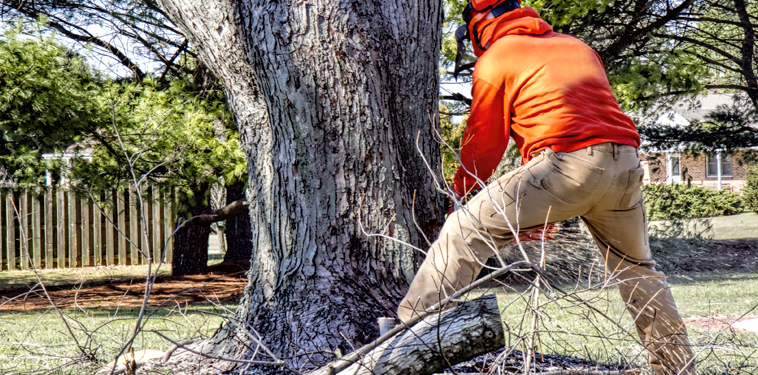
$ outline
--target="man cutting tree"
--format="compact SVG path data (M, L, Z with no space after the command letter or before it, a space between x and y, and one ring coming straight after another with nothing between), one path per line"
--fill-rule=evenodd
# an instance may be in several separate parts
M555 32L532 8L521 8L518 0L471 0L463 12L464 25L456 32L460 54L464 39L470 39L478 59L473 74L471 110L462 142L461 166L453 178L456 202L467 194L482 189L460 209L449 216L438 239L434 242L398 310L399 318L404 321L473 282L487 258L514 238L514 232L524 233L577 216L583 219L605 259L607 269L612 272L627 308L634 318L637 330L650 355L650 365L657 374L695 374L695 367L685 328L663 274L655 270L648 243L647 225L641 191L642 170L637 153L640 140L635 124L620 109L612 92L599 56L581 40ZM501 159L509 138L513 138L526 162L518 169L484 186Z

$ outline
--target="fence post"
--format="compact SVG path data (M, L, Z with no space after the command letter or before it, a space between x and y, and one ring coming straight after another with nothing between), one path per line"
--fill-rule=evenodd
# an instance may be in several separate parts
M29 269L29 249L31 242L28 233L28 224L27 191L25 188L20 190L19 204L18 207L19 211L20 245L20 269L25 270Z
M126 265L126 224L125 217L126 213L125 208L125 204L124 199L128 192L122 192L121 194L117 194L117 210L118 220L117 245L119 257L119 265Z
M7 269L10 270L15 270L16 254L15 222L14 198L14 190L8 190L6 197L6 230L7 238L6 236Z
M131 265L135 265L140 264L139 257L139 237L138 227L139 221L137 205L137 196L135 188L130 185L129 190L129 237L131 242L130 247L130 261Z
M172 189L170 189L163 195L164 207L163 213L164 219L164 229L163 244L166 248L165 259L166 263L172 263L173 253L173 246L172 248L173 239L172 235L176 221L176 216L173 210L175 209L173 202L174 196Z
M102 265L102 217L103 213L102 200L102 194L99 194L100 198L100 202L93 202L92 206L93 232L93 242L92 246L94 254L93 266L98 266Z
M150 242L149 231L150 227L149 222L150 221L149 204L148 189L144 187L140 189L140 195L142 199L138 218L139 229L138 236L140 240L141 247L141 260L142 264L148 264L148 256L150 256Z
M2 236L6 229L5 228L7 225L7 219L3 210L4 197L6 193L6 189L1 189L0 192L0 271L7 268L7 263L6 256L7 252L6 247L7 244L3 241Z
M77 229L77 208L75 192L73 190L69 190L68 195L68 213L69 231L68 235L69 239L68 245L69 255L69 268L75 268L78 264L78 252Z
M53 239L54 235L53 230L53 210L52 187L48 186L45 190L44 204L45 210L45 268L49 269L53 269L53 260L54 256L53 243Z
M57 238L56 255L58 268L64 268L66 265L66 233L67 223L65 217L65 212L66 208L65 203L65 193L63 187L59 186L56 191L56 212L57 220L56 224L57 234Z
M33 268L40 268L41 264L42 244L42 231L41 222L42 214L40 200L42 196L39 188L34 188L31 195L32 201L32 221L33 229L32 227L33 249Z
M90 230L90 222L89 220L90 216L89 211L90 201L89 197L85 197L77 200L81 201L80 202L81 218L81 255L82 253L81 262L82 262L81 267L85 267L89 266L90 262L90 244L89 240Z
M162 245L161 241L160 210L160 193L157 185L151 185L151 203L152 225L152 263L159 263Z
M106 192L106 200L110 203L107 206L108 220L106 220L105 232L106 264L110 266L115 264L114 239L114 227L117 221L116 216L116 205L113 199L115 195L114 191L110 190L109 192Z

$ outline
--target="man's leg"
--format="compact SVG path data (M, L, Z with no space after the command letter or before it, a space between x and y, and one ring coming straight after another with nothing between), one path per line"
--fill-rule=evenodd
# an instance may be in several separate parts
M427 309L461 288L473 282L488 258L494 256L499 249L515 237L512 231L521 232L542 227L546 222L553 223L578 215L577 209L582 206L579 201L572 205L567 204L542 187L541 179L550 177L550 189L581 200L589 197L591 192L583 191L576 181L554 172L561 168L565 171L575 171L573 178L595 181L603 174L597 169L587 167L586 163L576 163L571 160L559 160L551 151L547 151L515 171L500 178L478 194L461 209L452 214L445 223L438 239L434 242L413 281L406 296L399 306L398 315L401 321L407 321L417 312Z
M620 292L628 310L634 319L638 333L649 354L649 364L658 375L680 374L695 375L695 364L684 324L677 311L675 303L664 274L655 270L648 243L648 235L643 203L641 197L633 207L621 210L617 207L599 206L583 217L606 261L606 266L618 283ZM617 205L618 199L610 204Z

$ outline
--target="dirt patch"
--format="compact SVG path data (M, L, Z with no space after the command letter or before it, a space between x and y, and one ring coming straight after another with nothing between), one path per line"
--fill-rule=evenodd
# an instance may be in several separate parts
M731 325L737 322L753 319L758 317L758 315L732 315L728 316L720 315L716 315L708 317L704 316L684 318L684 322L688 328L693 328L703 330L714 330L734 333L749 332L749 331L733 327Z
M244 272L240 272L238 267L230 267L229 270L235 272L227 274L212 274L174 277L159 277L153 285L149 306L157 306L163 304L168 306L206 303L210 300L216 302L233 302L239 299L247 282ZM62 308L96 308L137 307L141 306L145 291L145 280L135 278L129 281L114 282L91 285L86 283L74 286L48 288L48 293L55 304ZM15 289L9 290L0 290L0 312L41 310L50 308L50 303L39 286L29 291Z
M753 271L758 271L758 239L742 239L738 240L728 240L712 241L707 245L705 250L684 258L677 262L678 271L685 272L730 271L748 272Z

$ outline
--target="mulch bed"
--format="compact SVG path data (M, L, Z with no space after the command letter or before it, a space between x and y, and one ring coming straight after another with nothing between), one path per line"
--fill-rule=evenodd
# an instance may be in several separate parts
M694 255L685 258L677 262L678 270L682 272L730 271L735 272L751 272L758 271L758 239L741 239L737 240L727 240L711 241L706 250Z
M236 302L242 294L248 280L239 264L222 264L211 268L211 273L203 275L181 276L176 277L170 276L157 277L152 289L148 306L157 306L163 304L169 307L177 304L202 304L210 301L219 303ZM105 283L86 283L76 286L48 287L47 291L54 303L60 308L112 308L119 307L123 308L140 307L144 298L145 286L145 278L135 278L131 280ZM50 303L41 288L37 287L31 291L18 289L0 290L0 312L43 310L50 308Z

